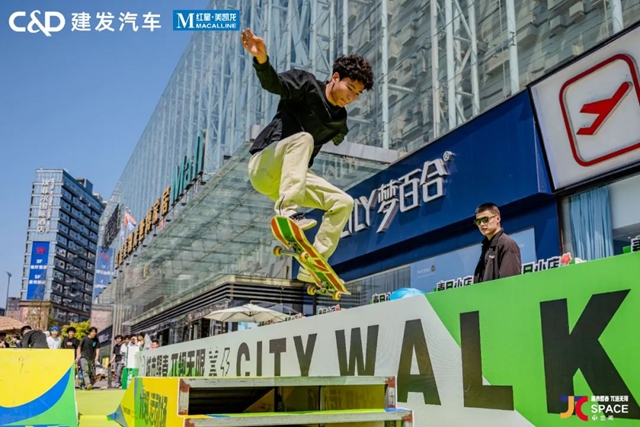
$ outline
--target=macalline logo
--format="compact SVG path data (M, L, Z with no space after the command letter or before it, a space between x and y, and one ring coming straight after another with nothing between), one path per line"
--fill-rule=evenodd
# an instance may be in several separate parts
M29 15L30 19L25 28L23 19L18 19L27 17L27 11L17 11L11 14L9 18L9 27L15 32L43 33L46 37L51 37L51 33L59 32L65 27L66 19L62 13L55 11L48 11L42 12L39 10L34 10ZM57 19L57 25L53 26L53 21Z
M566 81L560 90L559 99L562 114L573 158L581 167L589 167L620 156L634 150L640 149L640 87L636 62L629 54L616 54Z

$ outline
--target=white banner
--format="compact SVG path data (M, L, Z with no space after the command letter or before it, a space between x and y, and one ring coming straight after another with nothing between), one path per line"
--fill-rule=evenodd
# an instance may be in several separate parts
M433 309L426 298L419 296L320 315L169 346L144 352L140 375L146 376L298 376L393 375L398 376L398 406L414 409L418 426L447 426L474 427L503 425L513 427L533 425L515 410L499 410L465 406L463 391L462 351ZM483 384L489 384L483 377Z
M640 161L640 81L638 67L640 56L640 27L546 78L531 88L537 116L555 188L559 189L610 173Z

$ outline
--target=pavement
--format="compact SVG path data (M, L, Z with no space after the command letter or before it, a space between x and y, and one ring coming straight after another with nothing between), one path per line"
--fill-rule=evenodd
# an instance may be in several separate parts
M79 417L79 427L119 427L119 424L114 421L107 418L106 416L115 412L125 392L126 391L119 388L108 388L107 380L101 380L95 383L92 390L82 390L76 389L76 399L78 407Z

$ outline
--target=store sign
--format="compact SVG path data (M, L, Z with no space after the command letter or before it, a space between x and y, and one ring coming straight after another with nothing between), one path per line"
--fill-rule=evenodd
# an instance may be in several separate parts
M110 343L112 339L113 331L113 326L109 326L109 327L102 331L97 334L97 336L100 346L102 347Z
M52 215L54 193L55 189L55 179L44 179L41 183L39 209L38 214L37 227L36 231L41 234L50 232L51 219Z
M546 259L539 260L535 262L523 263L521 273L525 274L548 270L562 266L570 265L573 261L573 259L570 253L566 253L561 256L557 256ZM438 282L434 291L440 291L467 286L472 285L473 283L473 275L467 275L469 276L461 277L456 279L444 280Z
M448 174L446 165L453 157L453 153L445 152L442 158L426 161L421 168L417 168L398 178L393 179L377 188L372 190L368 196L364 195L354 197L354 210L341 237L345 237L370 228L374 222L372 218L372 213L382 216L375 233L386 232L398 212L403 213L418 208L424 203L428 203L445 196L444 188L445 178Z
M175 166L172 175L172 185L166 187L161 196L148 211L145 217L141 219L133 232L129 234L115 256L115 267L116 269L135 251L152 229L158 225L161 219L166 217L171 207L178 203L184 195L200 178L204 169L204 159L206 135L206 131L202 130L196 139L193 146L193 156L189 157L185 156L181 162Z
M44 294L46 283L48 265L50 242L33 242L29 269L29 273L27 287L27 300L41 300L44 298Z
M640 161L640 82L638 66L640 59L640 28L637 28L585 57L553 74L532 87L532 93L555 188L560 189L593 178L611 173Z
M628 411L610 413L606 407L600 411L625 425L640 426L640 376L637 368L640 340L634 339L640 317L640 300L634 296L640 291L640 254L603 259L537 275L533 274L461 289L457 292L441 292L353 308L341 312L309 317L302 321L282 323L165 346L142 354L140 377L191 375L213 377L397 376L397 404L413 410L415 426L561 426L568 406L565 396L627 396ZM592 417L591 404L582 407Z
M195 183L202 172L204 167L204 147L206 136L206 131L202 130L196 140L193 147L194 156L190 157L185 156L181 162L173 168L172 182L170 194L170 202L173 207L188 189Z
M340 271L360 269L359 274L369 275L407 263L407 259L395 258L404 256L402 245L411 240L416 243L422 238L429 242L430 250L435 250L445 239L440 230L458 223L465 229L461 222L469 224L477 206L488 201L504 206L517 203L535 195L552 193L543 163L539 139L535 131L531 99L528 92L522 92L437 140L410 153L347 190L355 202L353 211L345 226L338 246L331 258L333 267ZM325 212L319 209L309 212L308 216L320 221ZM380 260L375 266L366 263L364 258L373 256ZM312 242L319 227L317 227L305 233Z
M391 300L390 299L390 295L391 297L392 292L387 292L385 293L373 294L370 301L370 304L374 304L383 302Z

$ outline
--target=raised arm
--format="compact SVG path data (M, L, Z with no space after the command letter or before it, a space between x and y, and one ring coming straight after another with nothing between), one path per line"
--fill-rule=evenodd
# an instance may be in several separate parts
M269 61L265 41L261 38L253 34L251 30L248 29L241 32L241 38L244 49L254 57L253 64L262 87L269 92L279 95L282 99L300 99L305 91L305 87L308 82L308 76L306 72L297 70L292 70L278 74Z

